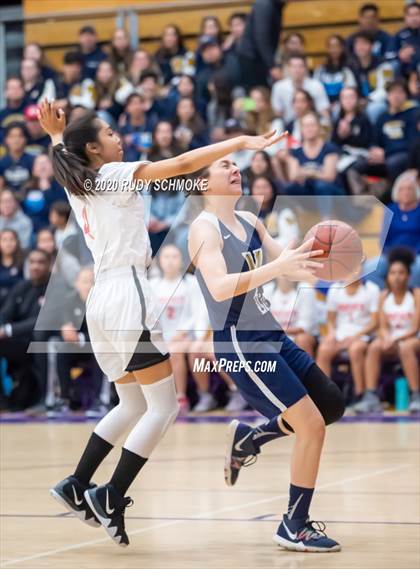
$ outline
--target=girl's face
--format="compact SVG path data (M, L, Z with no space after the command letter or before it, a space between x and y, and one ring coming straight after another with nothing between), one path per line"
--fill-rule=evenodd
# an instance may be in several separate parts
M266 179L260 178L255 180L252 186L251 191L252 196L260 196L263 200L263 204L268 203L273 197L273 190L271 184Z
M114 72L111 63L107 61L103 61L105 62L101 62L97 70L96 77L97 81L103 84L107 84L111 82L114 77Z
M187 121L193 118L195 111L194 105L190 99L181 99L178 104L177 107L177 114L180 120L183 121Z
M178 91L182 98L183 97L188 97L192 96L194 88L194 85L191 79L187 76L182 76L180 79L178 86Z
M388 271L387 280L388 285L391 291L400 292L408 287L409 276L410 276L408 271L404 264L398 261L391 264Z
M166 122L161 122L157 127L155 133L155 140L158 146L162 148L166 148L170 146L172 142L173 138L173 129L171 124Z
M258 175L261 174L265 173L268 169L268 165L266 160L264 156L261 152L256 152L253 157L251 161L251 168L254 174Z
M113 42L112 42L115 49L122 52L127 49L129 48L129 39L127 34L125 30L123 29L117 29L114 33Z
M416 194L416 183L414 179L405 178L400 182L397 197L398 204L403 205L408 205L413 203L417 201Z
M12 255L17 251L18 242L14 234L10 231L5 230L0 233L0 254L9 256Z
M263 111L266 110L267 106L267 102L262 92L257 89L255 89L251 91L250 96L254 102L255 104L255 111L258 113Z
M301 92L297 92L294 97L293 102L293 109L297 117L301 117L307 112L310 110L310 105L305 94Z
M49 230L43 230L38 233L37 238L37 248L41 249L41 250L45 251L51 255L55 250L56 246L54 236Z
M344 51L344 48L340 41L335 37L330 37L327 43L327 51L329 56L334 60L338 60Z
M220 28L217 21L213 18L211 17L210 17L203 19L202 34L203 35L217 36L220 32Z
M302 138L305 140L313 140L317 139L320 135L320 125L318 121L315 116L309 114L304 116L301 120L301 124Z
M356 110L358 103L358 95L354 89L348 89L344 88L340 94L340 101L342 108L345 112L353 112Z
M172 26L167 26L164 30L162 36L162 43L165 49L174 49L179 46L178 45L179 41L178 35L176 29Z
M17 153L23 152L25 148L26 144L26 138L21 128L12 128L7 135L5 139L6 145L10 152Z
M131 116L136 116L134 117L141 116L145 111L145 101L139 96L133 96L130 101L127 105L126 109L127 113Z
M227 156L213 163L209 168L207 190L203 193L204 197L208 196L231 196L235 197L235 202L242 193L241 178L240 170L237 165Z
M132 64L133 67L142 71L148 69L150 66L150 58L147 52L146 52L142 50L137 50L134 54Z
M372 49L372 44L368 41L365 39L360 37L355 40L354 45L354 52L358 58L362 58L367 57L371 55Z
M21 74L23 81L33 82L38 80L39 75L39 71L37 63L34 59L27 58L27 59L22 60L21 65Z
M302 40L296 35L291 35L285 44L285 48L287 52L291 52L302 53L304 52L304 46Z
M181 274L183 265L183 260L181 251L177 247L173 245L168 245L163 247L159 255L159 261L162 271L164 278L172 278Z
M37 61L40 61L42 57L42 53L41 49L38 45L34 44L29 44L25 47L24 52L24 58L27 59L25 58L33 59Z
M52 166L50 158L46 155L41 154L35 158L33 170L33 176L39 178L52 178L53 174Z
M88 150L88 155L91 149L93 154L99 157L106 163L117 161L122 161L123 157L123 153L122 142L118 134L114 131L112 129L108 123L100 119L97 119L99 126L99 130L97 136L97 143L88 143L92 145Z

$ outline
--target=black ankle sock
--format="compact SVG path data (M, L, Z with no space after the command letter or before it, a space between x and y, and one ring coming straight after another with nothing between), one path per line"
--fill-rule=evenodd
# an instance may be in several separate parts
M252 439L253 444L256 450L259 452L261 446L271 441L284 436L287 436L286 433L281 430L278 423L278 417L274 417L274 418L264 424L254 428ZM286 424L287 428L290 427Z
M140 456L123 447L122 450L121 456L115 470L110 482L120 496L124 496L130 486L148 459Z
M90 438L74 473L74 476L82 483L88 485L94 473L102 462L112 449L113 445L103 439L94 432L93 432Z

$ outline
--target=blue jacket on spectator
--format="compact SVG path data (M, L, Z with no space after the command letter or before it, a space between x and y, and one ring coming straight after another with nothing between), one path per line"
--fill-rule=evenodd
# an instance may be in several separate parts
M411 46L415 49L415 53L413 56L410 64L401 63L401 71L403 75L407 75L411 71L415 70L416 66L416 62L420 62L420 29L403 28L393 37L393 51L396 58L398 58L398 53L400 49L406 46Z
M379 118L374 130L373 144L384 149L386 158L400 152L408 152L410 144L418 134L416 128L416 123L415 119L417 111L417 107L412 102L407 102L405 109L393 114L386 110Z
M128 145L124 139L124 155L126 161L134 161L138 160L143 148L144 151L150 150L153 130L159 120L158 116L155 114L150 114L146 113L143 125L137 126L130 125L130 118L127 116L127 122L124 126L120 128L120 132L123 137L127 135L133 135L133 142ZM148 145L146 145L144 135L147 134L146 139L149 138Z
M11 289L19 282L23 279L23 268L14 265L6 267L0 261L0 308L8 296Z
M392 56L393 52L393 38L385 31L380 29L373 36L374 41L373 46L372 55L383 58L388 58ZM354 37L358 32L349 36L346 41L347 47L349 53L354 54Z
M418 254L420 254L420 204L414 209L407 211L402 211L397 203L391 203L388 207L394 214L385 239L383 250L386 254L391 249L398 246L408 247ZM384 236L382 235L381 243Z
M92 52L88 54L81 52L83 58L84 64L82 72L82 79L86 78L95 79L96 72L98 67L100 63L108 58L106 54L102 50L98 45Z
M7 186L9 186L12 190L19 191L24 183L30 179L34 161L34 157L27 153L23 153L21 157L16 161L9 155L7 153L0 161L0 176L4 177Z
M67 196L63 188L54 180L53 180L50 188L44 191L37 188L32 188L28 189L21 205L24 212L32 221L34 233L36 233L42 228L49 226L49 213L53 203L59 201L67 201Z

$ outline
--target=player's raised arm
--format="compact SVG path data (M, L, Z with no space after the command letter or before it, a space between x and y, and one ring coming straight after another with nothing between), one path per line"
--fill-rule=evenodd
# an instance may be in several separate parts
M301 281L314 281L313 271L323 265L310 259L323 251L310 251L314 240L309 240L296 249L286 247L276 259L258 268L242 273L228 273L222 251L222 245L220 236L212 225L205 221L201 223L193 223L190 228L189 239L189 253L193 263L200 271L213 298L218 302L240 295L265 284L275 278L282 275L292 280Z
M285 136L288 132L278 133L274 130L260 136L240 136L224 141L207 146L195 149L176 157L144 165L135 172L134 176L136 179L151 180L162 179L192 173L205 167L217 160L233 152L244 149L255 150L263 150L268 147L275 144Z

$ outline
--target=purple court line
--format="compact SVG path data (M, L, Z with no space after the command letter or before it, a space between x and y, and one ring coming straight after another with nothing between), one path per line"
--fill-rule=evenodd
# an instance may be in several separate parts
M11 424L45 423L50 424L75 424L96 422L101 418L88 418L82 415L71 415L59 418L49 418L45 416L32 417L22 413L2 413L0 416L0 423ZM420 413L409 415L394 415L372 414L360 416L345 416L338 422L345 423L420 423ZM252 411L247 413L226 415L192 416L178 417L177 423L188 423L221 424L229 422L234 418L244 421L251 420L262 419L262 416Z
M244 523L255 522L280 522L282 518L266 519L277 514L268 514L265 516L260 516L257 518L202 518L183 516L165 517L143 516L126 516L125 520L170 521L195 521L214 522L240 522ZM336 524L391 525L409 525L420 526L420 522L392 521L371 521L349 520L326 520L325 523L330 524ZM44 518L61 519L74 517L69 513L55 515L41 514L6 514L0 515L0 518Z

